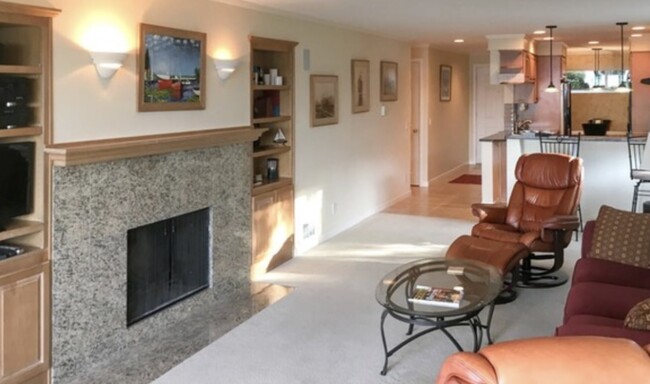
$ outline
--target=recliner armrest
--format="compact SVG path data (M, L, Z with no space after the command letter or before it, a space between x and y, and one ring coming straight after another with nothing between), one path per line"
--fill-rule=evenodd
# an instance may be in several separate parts
M437 384L447 384L451 383L458 384L496 384L498 381L495 370L491 363L483 356L477 353L465 352L460 352L449 356L440 370L437 380Z
M560 216L554 216L546 220L542 224L542 228L552 230L558 230L571 231L576 230L579 226L579 218L574 215L564 215Z
M442 366L436 384L465 383L518 383L537 384L560 383L587 383L598 384L621 383L636 383L645 382L650 375L650 358L648 345L643 348L631 340L616 338L589 336L564 336L560 337L543 337L502 342L488 346L480 350L474 359L469 358L470 352L457 353L449 357ZM492 377L490 370L495 372L497 377Z
M506 219L507 211L507 206L500 204L492 204L476 203L471 205L473 215L479 219L479 222L500 223L504 223Z
M557 231L564 232L568 232L573 231L578 229L580 224L578 216L573 215L563 215L559 216L554 216L545 220L542 224L542 231L541 236L543 241L549 242L553 241L553 232Z

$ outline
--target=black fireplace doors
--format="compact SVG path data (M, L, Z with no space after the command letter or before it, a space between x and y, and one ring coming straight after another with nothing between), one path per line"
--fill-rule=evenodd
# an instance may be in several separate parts
M200 210L132 229L127 232L128 249L127 254L127 327L165 308L208 287L209 283L209 208Z

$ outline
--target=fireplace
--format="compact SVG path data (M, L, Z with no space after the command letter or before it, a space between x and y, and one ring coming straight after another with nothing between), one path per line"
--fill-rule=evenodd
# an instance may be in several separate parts
M251 216L250 183L252 172L250 143L238 143L210 148L179 151L165 154L54 168L52 176L52 256L52 348L53 384L67 383L78 370L108 361L114 356L121 356L155 335L175 334L178 324L192 314L207 308L213 309L214 315L228 314L237 293L250 290ZM200 248L207 248L206 256L200 258L195 270L207 277L207 287L202 283L183 290L184 299L127 326L128 257L129 230L197 211L203 212L202 237ZM151 345L154 350L161 346Z
M209 208L200 210L127 230L127 327L208 287L209 282Z

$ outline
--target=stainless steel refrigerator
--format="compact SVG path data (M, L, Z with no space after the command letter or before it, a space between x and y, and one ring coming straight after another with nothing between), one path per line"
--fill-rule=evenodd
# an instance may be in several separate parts
M561 131L563 135L568 136L572 135L571 116L571 84L564 79L562 79L561 84L561 96L562 124Z

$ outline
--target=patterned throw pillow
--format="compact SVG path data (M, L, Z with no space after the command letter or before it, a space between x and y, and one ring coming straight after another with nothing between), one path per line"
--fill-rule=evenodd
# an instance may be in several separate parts
M623 211L603 205L599 211L594 232L590 257L598 258L635 266L650 268L650 214Z
M636 304L628 313L624 321L624 327L629 328L643 330L650 330L650 297Z

